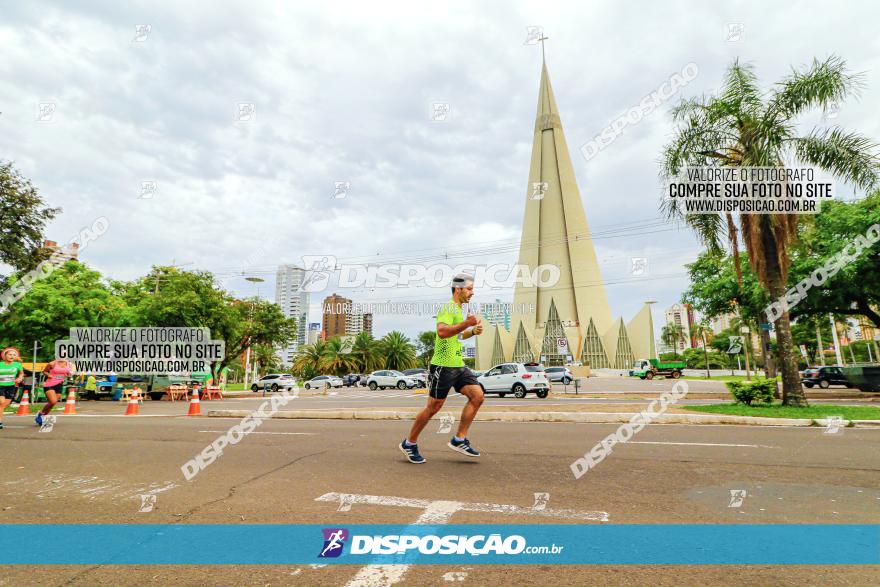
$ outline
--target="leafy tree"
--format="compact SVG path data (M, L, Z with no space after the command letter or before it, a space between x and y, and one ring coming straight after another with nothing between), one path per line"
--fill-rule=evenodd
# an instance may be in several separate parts
M225 358L212 366L218 372L250 347L264 345L270 348L285 345L296 336L296 321L285 317L277 304L257 298L238 300L217 286L211 272L181 271L171 267L154 267L152 274L129 283L116 283L115 288L126 304L126 310L121 319L126 326L181 327L208 327L213 338L225 340Z
M822 316L804 316L798 317L792 325L792 331L794 344L799 346L803 345L806 349L810 364L814 365L820 364L819 355L820 350L818 344L816 333L818 326L824 347L826 347L832 339L830 324L826 314Z
M434 350L436 332L432 330L420 332L416 340L416 347L418 355L418 359L421 365L426 368L429 366Z
M792 262L787 288L795 288L801 280L810 279L810 275L815 272L821 277L823 267L835 256L846 249L849 254L855 251L850 245L858 240L864 248L853 260L846 259L837 272L819 287L809 284L810 290L791 310L791 315L798 318L805 316L825 316L829 313L852 316L865 315L876 327L880 327L880 314L874 309L880 306L880 242L869 243L865 237L869 227L880 224L880 192L876 192L867 198L854 202L831 201L823 203L821 212L801 225L799 242L792 252Z
M720 94L704 99L683 100L673 111L674 120L681 124L671 142L664 149L663 174L669 178L676 176L685 166L716 166L720 167L810 165L823 169L840 179L861 188L872 188L880 182L876 143L857 133L848 133L839 128L814 130L803 136L797 135L799 117L815 107L827 108L842 101L856 91L861 79L848 73L843 59L831 57L822 62L816 61L807 70L795 71L768 93L763 92L751 67L735 62L728 70ZM731 215L684 215L677 202L672 200L665 203L669 218L683 218L713 252L720 250L726 236L739 271L739 238L744 241L750 264L772 299L778 299L785 294L789 267L789 247L796 238L799 214L741 214L737 220ZM807 405L799 377L788 312L784 311L775 323L783 377L783 405Z
M698 322L693 325L692 334L702 342L707 379L711 377L709 369L710 369L708 350L708 343L707 339L711 340L713 333L710 327L704 322Z
M55 340L68 339L71 327L124 326L119 321L126 309L124 300L114 295L108 285L103 281L100 273L77 261L68 261L43 278L34 281L29 291L3 314L0 324L0 344L16 346L25 354L32 348L35 339L39 342L42 350L38 352L41 357L54 357ZM12 276L9 280L14 284L18 277Z
M385 335L380 341L381 352L384 358L385 368L389 369L402 370L412 368L416 363L416 349L405 335L397 331L392 331Z
M724 368L728 366L729 360L725 355L713 349L712 351L701 349L692 348L690 349L685 349L682 354L682 358L685 362L688 369L707 369L707 377L709 377L708 369L715 368Z
M682 302L691 304L700 315L710 319L731 313L736 314L752 325L766 319L764 310L769 302L769 298L749 266L742 267L741 278L738 282L733 258L717 252L703 251L694 262L686 265L690 282L682 297Z
M59 213L62 209L47 207L37 189L13 167L11 162L0 162L0 263L8 264L17 270L27 271L33 268L41 261L48 258L48 251L42 249L43 234L46 224Z

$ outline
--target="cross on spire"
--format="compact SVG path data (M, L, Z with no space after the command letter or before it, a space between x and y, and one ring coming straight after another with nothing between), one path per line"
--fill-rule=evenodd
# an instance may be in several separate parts
M550 37L546 36L543 36L538 39L540 41L542 49L542 63L546 63L545 58L545 54L544 41L548 39Z

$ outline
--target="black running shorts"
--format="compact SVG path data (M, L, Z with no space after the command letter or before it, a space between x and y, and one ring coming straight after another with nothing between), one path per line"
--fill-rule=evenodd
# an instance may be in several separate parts
M427 383L430 396L436 399L446 399L450 389L453 388L460 393L463 387L467 385L479 385L476 377L468 367L449 367L434 365L430 365Z
M0 398L5 398L10 400L14 400L16 398L19 387L11 384L10 386L0 386Z

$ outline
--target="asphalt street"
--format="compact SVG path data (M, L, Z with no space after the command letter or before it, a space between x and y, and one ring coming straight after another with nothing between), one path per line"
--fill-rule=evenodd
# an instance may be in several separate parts
M400 499L451 500L483 506L456 512L449 523L603 523L588 518L598 512L615 524L660 523L880 523L880 429L845 429L830 435L822 428L651 425L578 480L569 465L617 427L613 425L478 422L469 435L484 456L470 461L446 448L448 433L438 433L440 422L432 422L419 442L428 463L417 467L406 462L397 447L409 424L394 421L268 420L188 482L179 468L237 420L162 415L158 412L184 413L186 403L144 402L140 410L155 416L132 418L99 413L106 409L118 414L120 406L112 402L81 402L81 417L59 417L51 432L41 433L30 418L6 416L7 428L1 432L0 523L272 523L349 525L359 523L414 523L420 510L399 505ZM880 567L756 566L427 566L412 566L396 578L399 585L591 584L662 585L703 584L878 584ZM14 567L4 569L0 584L82 585L159 584L198 585L330 585L387 584L371 569L349 566L111 566ZM344 390L334 395L297 399L323 407L334 402L358 403L364 399ZM387 390L381 402L419 405L425 395ZM549 494L546 509L564 513L538 516L526 512L534 507L537 494ZM205 403L257 406L259 397ZM235 549L235 544L201 545L204 548ZM730 545L734 548L773 548L769 545ZM79 544L68 548L101 548L101 544ZM156 496L145 512L145 496ZM486 510L485 504L510 506ZM735 503L732 492L745 497Z

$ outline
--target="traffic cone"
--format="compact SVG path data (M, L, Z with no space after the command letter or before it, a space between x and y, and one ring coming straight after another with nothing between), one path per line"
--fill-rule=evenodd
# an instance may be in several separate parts
M17 416L26 415L30 415L29 408L29 393L27 389L24 389L22 398L16 413Z
M192 395L191 401L189 407L188 416L197 416L201 415L200 412L199 387L200 386L194 385Z
M133 388L128 402L127 409L125 414L126 416L133 415L139 415L138 388Z
M68 415L76 415L75 400L75 395L72 387L68 389L68 396L65 405L64 409L63 414Z

